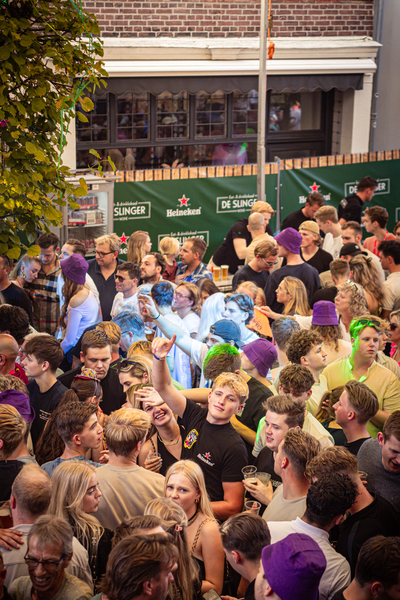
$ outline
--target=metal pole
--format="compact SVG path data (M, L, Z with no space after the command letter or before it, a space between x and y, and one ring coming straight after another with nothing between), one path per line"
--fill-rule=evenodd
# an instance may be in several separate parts
M275 162L276 162L278 166L277 181L277 186L276 191L277 189L276 200L276 231L280 231L280 213L281 209L280 202L280 178L281 164L281 160L279 157L275 157Z
M374 76L373 85L370 131L369 150L371 152L375 151L375 143L378 112L379 86L381 59L382 49L379 47L376 61L377 65L377 69ZM383 35L384 16L385 0L375 0L374 13L374 26L373 39L381 44Z
M266 125L266 101L267 91L266 80L267 48L267 13L266 6L267 0L261 0L260 40L259 65L258 94L258 126L257 149L257 201L265 201L265 147Z

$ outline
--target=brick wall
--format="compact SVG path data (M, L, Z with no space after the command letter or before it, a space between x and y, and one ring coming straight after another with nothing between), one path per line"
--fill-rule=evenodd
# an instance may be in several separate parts
M104 37L254 37L259 35L259 25L260 3L253 0L246 0L225 2L221 0L202 0L202 2L178 0L138 2L134 0L82 0L83 9L97 17ZM274 0L272 4L272 12L274 19L273 36L309 36L372 35L373 25L373 0Z

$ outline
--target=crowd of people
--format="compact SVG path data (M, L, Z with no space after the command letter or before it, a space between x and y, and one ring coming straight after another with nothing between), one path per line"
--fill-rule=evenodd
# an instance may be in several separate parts
M130 235L126 262L119 258L120 240L115 233L97 237L95 258L87 260L84 242L71 237L61 248L54 232L39 235L40 256L22 256L15 266L7 256L0 256L0 600L219 600L265 600L363 600L399 598L400 582L400 225L389 234L386 208L363 205L371 201L378 183L368 175L359 181L358 191L342 200L337 211L318 192L308 195L304 207L286 217L276 234L268 223L275 212L269 202L255 201L248 218L235 222L207 265L203 261L208 246L200 237L187 238L181 247L175 238L163 237L155 253L149 233L137 230ZM212 272L223 264L229 267L233 291L223 294ZM363 224L369 236L362 242Z

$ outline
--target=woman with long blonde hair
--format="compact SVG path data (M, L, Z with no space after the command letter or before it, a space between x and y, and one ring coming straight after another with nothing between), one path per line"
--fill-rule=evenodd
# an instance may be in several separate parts
M273 312L269 307L261 307L262 312L272 319L276 319L283 315L293 316L291 315L309 316L311 312L309 305L306 287L302 281L295 277L287 276L280 283L276 291L277 301L283 305L283 309L282 314Z
M162 521L162 525L165 530L172 535L175 546L178 548L179 556L178 567L174 575L174 581L171 585L172 590L171 600L192 600L198 584L198 571L196 563L192 560L187 543L186 529L188 522L185 512L181 507L172 501L165 498L156 498L149 502L145 509L144 514L158 516Z
M48 513L63 519L70 523L75 536L88 552L89 562L95 588L106 570L107 559L110 552L113 534L110 530L104 529L94 515L97 511L102 495L98 487L96 468L84 461L71 460L61 463L52 473L52 496Z
M132 355L128 358L123 360L117 364L117 368L119 379L125 393L131 386L143 383L152 386L152 363L150 359L142 355Z
M218 594L222 593L224 574L225 557L222 545L218 522L214 516L206 489L203 472L198 464L190 460L182 460L175 463L168 469L165 479L165 496L183 508L188 520L188 524L186 530L188 545L191 555L199 565L201 582L201 595L214 588Z
M366 296L368 308L368 313L374 315L378 316L382 309L384 298L384 294L378 270L371 257L367 257L361 254L353 257L350 261L350 268L353 273L352 280L363 287Z
M21 288L24 288L24 283L30 283L36 279L41 269L41 263L39 257L32 257L26 254L20 258L12 271L10 275L10 280Z
M152 242L147 231L138 230L130 235L128 243L127 257L127 261L135 263L140 266L145 255L151 251Z

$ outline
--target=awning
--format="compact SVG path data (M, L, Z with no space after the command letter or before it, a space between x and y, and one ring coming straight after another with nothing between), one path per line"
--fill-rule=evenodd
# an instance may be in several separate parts
M137 94L148 92L157 95L167 90L175 94L185 90L191 94L201 91L212 93L222 89L226 94L238 90L245 93L258 88L258 77L254 75L245 76L223 76L213 77L207 76L185 77L115 77L107 79L107 87L96 88L96 95L103 95L108 92L119 95L129 92ZM334 88L344 91L350 88L358 90L363 89L363 73L356 74L286 75L268 75L267 80L267 88L275 92L292 92L321 90L328 91Z

